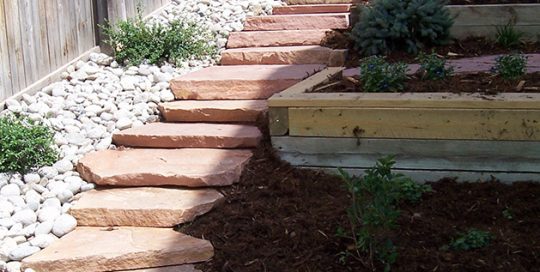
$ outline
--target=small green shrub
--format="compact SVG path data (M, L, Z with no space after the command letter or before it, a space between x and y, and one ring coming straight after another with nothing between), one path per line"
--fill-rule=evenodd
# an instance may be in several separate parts
M512 54L508 55L501 56L496 58L496 63L494 67L492 67L492 72L496 73L501 77L506 80L516 80L520 78L526 74L527 57L521 54Z
M423 71L422 77L423 79L432 80L438 80L446 78L452 75L453 71L453 67L446 67L446 59L441 58L434 53L428 54L420 53L417 59L420 63L422 73Z
M371 3L360 8L359 20L351 32L351 37L355 43L355 47L364 54L371 55L384 54L396 50L405 50L410 53L416 53L422 48L427 46L438 45L448 42L450 35L450 29L453 24L453 19L450 15L449 9L445 7L447 1L443 0L376 0Z
M511 209L510 208L506 208L506 209L502 211L502 214L504 218L508 220L512 220L513 218L513 213Z
M352 204L348 211L348 216L350 223L350 232L348 233L342 228L338 229L338 236L349 238L353 240L357 254L367 253L370 258L375 258L385 265L385 271L389 271L397 256L396 248L389 236L391 230L395 228L399 212L397 205L400 200L419 200L423 192L431 188L425 185L413 185L414 181L404 175L391 172L396 160L391 156L378 160L375 166L365 171L364 177L351 176L342 169L338 169L352 199ZM342 257L348 256L345 252Z
M7 116L5 117L0 117L0 172L9 172L14 171L23 173L33 168L54 164L58 157L58 152L53 146L53 133L50 128L44 125L22 117Z
M401 91L404 89L405 85L407 65L403 63L396 63L392 64L385 61L383 57L377 56L372 56L364 59L360 64L360 78L364 91L369 92Z
M518 31L515 29L513 24L509 23L506 25L497 27L496 38L496 43L506 48L516 48L520 46L522 42L523 32Z
M138 65L146 60L149 63L158 63L165 60L175 64L185 60L201 58L205 56L215 54L216 48L208 44L208 40L213 40L212 34L198 25L194 22L189 22L181 20L174 20L167 25L155 24L148 24L143 20L140 8L138 8L138 14L136 18L118 22L117 24L102 26L108 38L107 42L114 50L115 59L121 63L128 63L131 65Z
M488 232L482 231L475 229L471 229L466 233L462 233L454 240L449 244L451 249L465 251L485 247L490 244L491 238L491 234Z

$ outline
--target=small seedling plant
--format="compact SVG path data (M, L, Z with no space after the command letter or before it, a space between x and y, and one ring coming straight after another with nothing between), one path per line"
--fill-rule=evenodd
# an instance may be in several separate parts
M446 64L446 59L439 57L436 53L426 54L422 52L417 58L420 63L420 70L422 73L421 75L422 79L431 80L439 80L444 79L452 75L453 71L453 67L448 67Z
M352 176L344 170L339 169L340 174L346 185L352 201L351 207L347 210L350 224L349 232L343 228L338 228L338 236L351 239L354 244L353 253L343 251L341 261L345 262L348 255L362 261L366 253L368 257L368 262L363 262L366 266L374 268L374 259L379 261L385 266L385 271L389 271L392 264L396 261L397 255L396 247L391 239L391 232L396 226L396 221L400 213L397 206L401 200L418 201L424 192L431 190L431 186L419 184L404 175L391 172L395 162L393 155L379 159L375 166L365 171L364 177Z
M503 26L499 26L497 27L496 38L496 43L505 48L512 49L518 48L521 44L524 33L516 30L514 26L515 25L510 22L509 23Z
M372 56L362 60L360 66L360 79L364 92L391 92L402 91L405 86L407 65L403 63L388 63L383 57L377 56Z
M510 55L505 55L497 57L495 66L493 66L491 70L502 78L506 80L513 81L518 80L526 74L527 68L526 69L527 63L527 57L522 54L508 54Z
M481 248L488 246L492 238L491 234L488 232L475 229L469 229L466 233L462 233L455 239L450 243L449 248L460 251L464 251Z
M0 117L0 172L17 172L24 173L31 169L52 164L58 159L58 152L53 143L53 133L50 128L40 123L36 122L24 117L18 117L11 115Z

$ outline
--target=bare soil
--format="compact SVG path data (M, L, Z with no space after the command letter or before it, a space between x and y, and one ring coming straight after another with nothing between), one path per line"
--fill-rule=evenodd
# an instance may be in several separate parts
M215 258L199 267L207 272L322 271L320 272L373 271L352 258L345 264L338 263L338 254L351 245L350 241L337 238L335 234L339 226L348 227L346 211L351 201L339 177L308 170L296 169L276 158L267 142L259 149L245 170L239 183L222 190L226 197L224 204L189 225L183 226L180 230L194 236L210 240L215 248ZM540 271L540 183L519 182L511 186L496 182L478 183L460 183L447 179L431 184L434 190L423 197L422 201L416 204L404 203L401 207L400 226L393 233L399 256L391 271ZM490 232L495 237L490 245L484 248L464 252L441 250L460 232L466 232L470 227ZM512 220L502 216L505 210L510 211Z

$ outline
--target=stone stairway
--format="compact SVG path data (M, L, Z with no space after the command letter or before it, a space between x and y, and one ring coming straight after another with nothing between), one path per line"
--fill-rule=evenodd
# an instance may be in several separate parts
M214 254L211 242L185 235L171 229L176 225L192 221L223 202L224 196L213 187L227 186L239 181L243 169L252 155L249 149L256 148L263 135L254 123L265 115L267 107L266 99L328 66L343 65L346 51L327 48L320 45L330 30L348 28L350 4L306 5L277 8L272 16L248 18L245 23L245 31L230 34L228 49L222 52L222 66L209 67L174 79L169 83L177 101L158 105L164 121L131 128L113 134L113 140L118 149L93 152L80 159L77 169L83 179L98 184L98 189L81 194L69 212L79 221L77 229L42 251L23 260L23 268L32 268L37 271L197 271L192 264L208 261Z

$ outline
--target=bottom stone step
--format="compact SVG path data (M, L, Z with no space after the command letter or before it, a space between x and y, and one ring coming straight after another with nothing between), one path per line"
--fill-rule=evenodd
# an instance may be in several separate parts
M187 264L208 261L213 255L213 248L210 242L196 238L177 232L172 229L156 228L135 228L131 227L105 228L80 227L66 235L56 242L38 253L23 260L22 265L23 270L29 268L36 271L59 272L91 272L127 270Z

